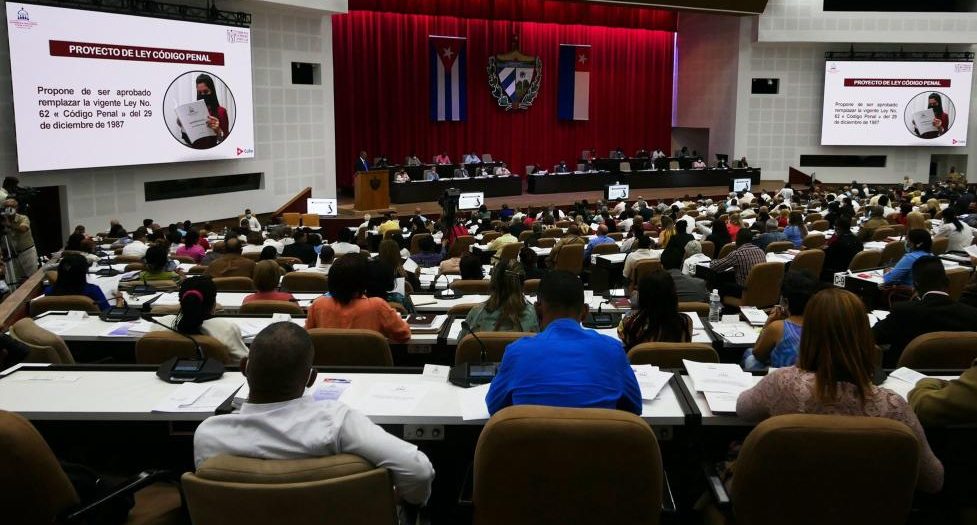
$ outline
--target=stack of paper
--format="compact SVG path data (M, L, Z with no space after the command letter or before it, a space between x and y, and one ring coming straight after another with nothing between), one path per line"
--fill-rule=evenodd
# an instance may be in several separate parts
M765 324L768 317L766 313L755 307L750 306L740 307L740 312L752 326L762 326Z
M243 385L243 381L228 383L224 382L218 383L183 383L174 389L151 410L154 412L169 412L173 413L186 412L213 412L225 402Z
M654 400L668 383L674 374L661 371L658 366L648 365L631 365L633 371L638 382L641 392L641 396L643 400Z
M735 412L737 399L742 392L754 386L755 382L754 376L743 371L737 364L701 363L683 360L684 365L696 391L702 392L711 411L716 412Z
M758 333L755 328L744 322L730 322L725 321L721 322L710 322L711 329L717 335L721 337L731 344L754 344L758 337Z

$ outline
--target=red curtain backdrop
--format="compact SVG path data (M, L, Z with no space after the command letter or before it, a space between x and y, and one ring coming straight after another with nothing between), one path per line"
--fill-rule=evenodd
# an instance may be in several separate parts
M355 157L364 149L372 157L383 154L396 164L413 151L428 163L436 153L444 151L457 163L463 150L490 154L508 163L513 173L524 174L526 164L549 167L563 159L573 167L583 149L596 148L602 157L618 145L630 154L640 148L670 148L674 33L668 31L478 19L365 11L356 11L333 17L337 167L337 183L340 188L352 188ZM468 69L468 120L464 122L431 122L429 114L428 35L467 37ZM523 54L542 57L543 71L539 96L529 110L505 112L492 98L486 69L489 56L510 52L512 35L518 33ZM557 119L557 70L560 43L591 45L590 121L565 122Z
M583 1L555 0L349 0L349 11L365 11L388 12L442 16L453 16L461 18L535 22L633 28L669 31L677 31L677 12L633 5L619 6Z

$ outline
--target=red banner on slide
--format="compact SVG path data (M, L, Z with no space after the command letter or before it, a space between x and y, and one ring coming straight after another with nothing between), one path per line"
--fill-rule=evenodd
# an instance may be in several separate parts
M951 86L951 79L889 79L867 78L844 78L844 86L849 87L902 87L925 88L932 88L941 87L946 88Z
M96 43L75 42L51 40L49 46L51 56L98 59L177 63L220 66L224 66L224 54L219 52L130 46Z

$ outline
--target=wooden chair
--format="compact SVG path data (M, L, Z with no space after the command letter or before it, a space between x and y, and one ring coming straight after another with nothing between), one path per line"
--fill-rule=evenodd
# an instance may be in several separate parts
M648 364L664 368L684 368L683 359L699 362L712 363L719 363L719 356L715 349L709 344L697 343L668 343L650 342L636 345L628 352L627 356L631 364L635 365Z
M449 252L449 258L454 257L459 257L470 250L470 246L476 242L473 236L459 236L451 246Z
M450 316L453 316L457 318L462 318L467 316L471 309L482 304L483 303L467 303L463 304L459 304L451 306L446 313Z
M479 338L485 345L486 354L488 362L501 362L506 347L511 343L523 337L536 335L528 332L501 332L477 332ZM458 342L455 355L455 364L470 363L480 363L482 346L471 334L467 334Z
M521 232L520 233L518 237L519 242L523 243L527 241L533 236L534 232L531 230L525 230Z
M947 252L949 240L949 238L945 237L937 238L932 240L932 251L933 255L941 255Z
M804 238L802 242L802 247L805 249L817 249L822 247L826 242L825 236L823 234L815 233L811 233Z
M287 212L282 214L282 219L284 224L291 227L295 228L300 226L301 217L300 213L291 212Z
M711 241L702 241L700 242L702 253L707 256L711 259L714 258L715 252L715 244Z
M905 424L887 418L839 415L792 414L772 417L758 424L746 438L739 453L730 494L736 523L766 525L790 523L821 524L906 523L909 517L918 473L920 442ZM798 507L797 501L821 501L829 504ZM796 483L796 472L805 472L804 483ZM770 487L778 487L779 498L770 498Z
M320 220L320 216L315 213L304 213L301 217L302 226L312 228L319 228L321 225Z
M135 504L126 523L152 523L158 525L183 523L180 511L180 495L177 487L155 482L160 478L148 472L109 487L106 479L99 480L99 494L79 494L63 469L61 464L41 435L25 417L11 412L0 411L0 487L4 523L23 525L79 523L104 523L97 517L105 515L109 507L116 510L138 491L134 498Z
M778 262L768 262L754 265L751 270L747 279L746 285L740 298L729 296L723 298L723 303L729 306L739 307L746 306L752 306L763 308L775 305L779 302L781 286L784 274L785 264Z
M613 232L606 235L610 238L617 242L623 241L624 235L623 233L619 232Z
M962 267L946 270L946 274L949 282L948 289L949 297L954 301L958 301L962 295L964 289L970 280L971 278L971 273L970 268Z
M490 281L485 279L477 280L465 280L459 279L450 283L449 288L453 290L459 291L465 294L474 294L487 295L490 291Z
M432 238L432 235L429 233L417 233L411 236L409 251L412 255L417 254L421 252L420 245L422 240L428 238Z
M546 238L555 238L557 239L564 236L563 231L559 228L550 228L552 229L547 229L542 232L540 236L541 239Z
M10 327L9 334L12 338L26 345L31 350L22 362L29 363L74 364L75 360L61 337L37 325L31 318L26 317L19 320Z
M233 276L235 277L216 277L212 279L216 287L217 291L248 291L253 292L255 289L252 279L249 277Z
M143 261L142 257L130 255L126 256L127 255L118 255L114 257L114 261L116 264L131 263L139 263Z
M281 284L281 289L293 292L320 293L324 293L329 290L328 283L328 277L322 274L310 272L292 272L286 274L283 278Z
M314 365L319 366L393 366L393 359L387 339L379 333L371 330L314 328L309 330L315 349Z
M872 234L872 241L886 241L890 237L896 236L895 230L889 227L880 227L875 230Z
M228 364L234 364L235 359L225 345L213 337L205 335L184 335L168 331L160 331L148 332L135 343L135 359L137 364L143 364L158 365L173 357L188 358L196 357L197 353L195 345L189 341L188 337L192 337L197 343L206 356Z
M581 408L563 408L524 405L507 407L495 414L481 431L476 448L473 469L474 524L524 524L547 525L579 523L637 524L658 525L662 509L664 477L660 450L654 433L649 425L636 415L620 410ZM583 484L579 478L585 472L589 480Z
M537 240L537 246L541 248L551 248L556 245L557 239L555 238L541 238Z
M800 251L790 265L790 271L808 271L813 278L819 279L822 271L826 255L823 250L814 249Z
M881 260L881 252L874 250L863 250L854 256L849 265L848 269L853 272L862 271L879 267Z
M969 368L977 357L977 332L958 332L945 331L941 332L931 332L914 338L904 349L898 360L898 367L908 367L916 369L954 369L961 370Z
M814 231L825 231L829 229L830 225L828 221L823 219L813 220L809 229L809 230Z
M31 317L36 317L45 312L50 311L81 311L86 312L92 315L98 315L101 311L91 298L81 295L65 295L61 296L45 296L39 297L31 301L29 311Z
M198 264L191 267L187 272L190 275L201 275L207 272L207 266Z
M620 249L618 245L609 243L595 246L592 251L592 254L596 255L600 255L620 253Z
M493 231L485 232L482 236L481 244L485 245L489 244L493 241L501 236L501 233Z
M510 260L514 260L518 259L518 255L523 246L523 243L508 243L510 244L505 244L499 249L498 254L499 262L504 263Z
M885 266L893 265L905 255L905 244L901 241L894 241L887 243L881 252L880 257L880 265Z
M175 255L171 258L179 263L186 264L197 264L196 260L191 257L187 256L179 255Z
M190 516L194 525L218 525L233 523L245 525L272 523L307 524L322 523L322 517L327 516L329 522L366 525L394 525L398 524L395 496L390 475L386 468L377 467L357 455L338 454L319 457L291 459L264 459L224 455L214 456L201 463L195 471L183 474L182 483ZM370 501L369 505L353 505L358 501Z
M663 268L661 262L658 260L643 260L634 265L632 273L628 278L630 283L633 285L637 285L643 277L662 270Z
M567 271L579 276L582 271L585 245L581 244L570 244L563 246L560 250L559 256L555 270Z
M777 253L786 252L787 250L794 249L794 243L790 241L778 241L769 243L766 248L766 253Z
M526 279L523 284L523 292L526 294L537 294L541 279Z
M725 257L735 250L736 246L734 242L730 242L732 243L728 243L722 247L716 259L721 259Z
M124 268L124 272L140 271L145 270L145 265L142 263L128 263Z
M295 316L302 316L306 314L297 303L289 301L267 300L254 300L247 303L242 304L239 310L241 314L263 314L286 313Z
M708 303L698 302L678 302L678 312L691 312L697 315L708 315L709 313L710 307Z

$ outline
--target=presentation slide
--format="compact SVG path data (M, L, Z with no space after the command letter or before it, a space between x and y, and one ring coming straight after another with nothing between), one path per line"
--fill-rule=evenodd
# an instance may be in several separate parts
M848 61L828 60L826 64L821 145L950 146L966 146L971 93L973 62L932 62Z
M458 209L465 210L470 210L479 208L484 202L484 192L470 192L468 193L461 193L459 196L459 202Z
M629 198L629 185L607 185L605 188L605 200L625 200Z
M8 2L6 6L19 171L32 171L243 158L254 157L254 142L250 29Z
M331 198L307 198L307 209L308 213L314 213L323 216L338 216L338 206L337 199Z

